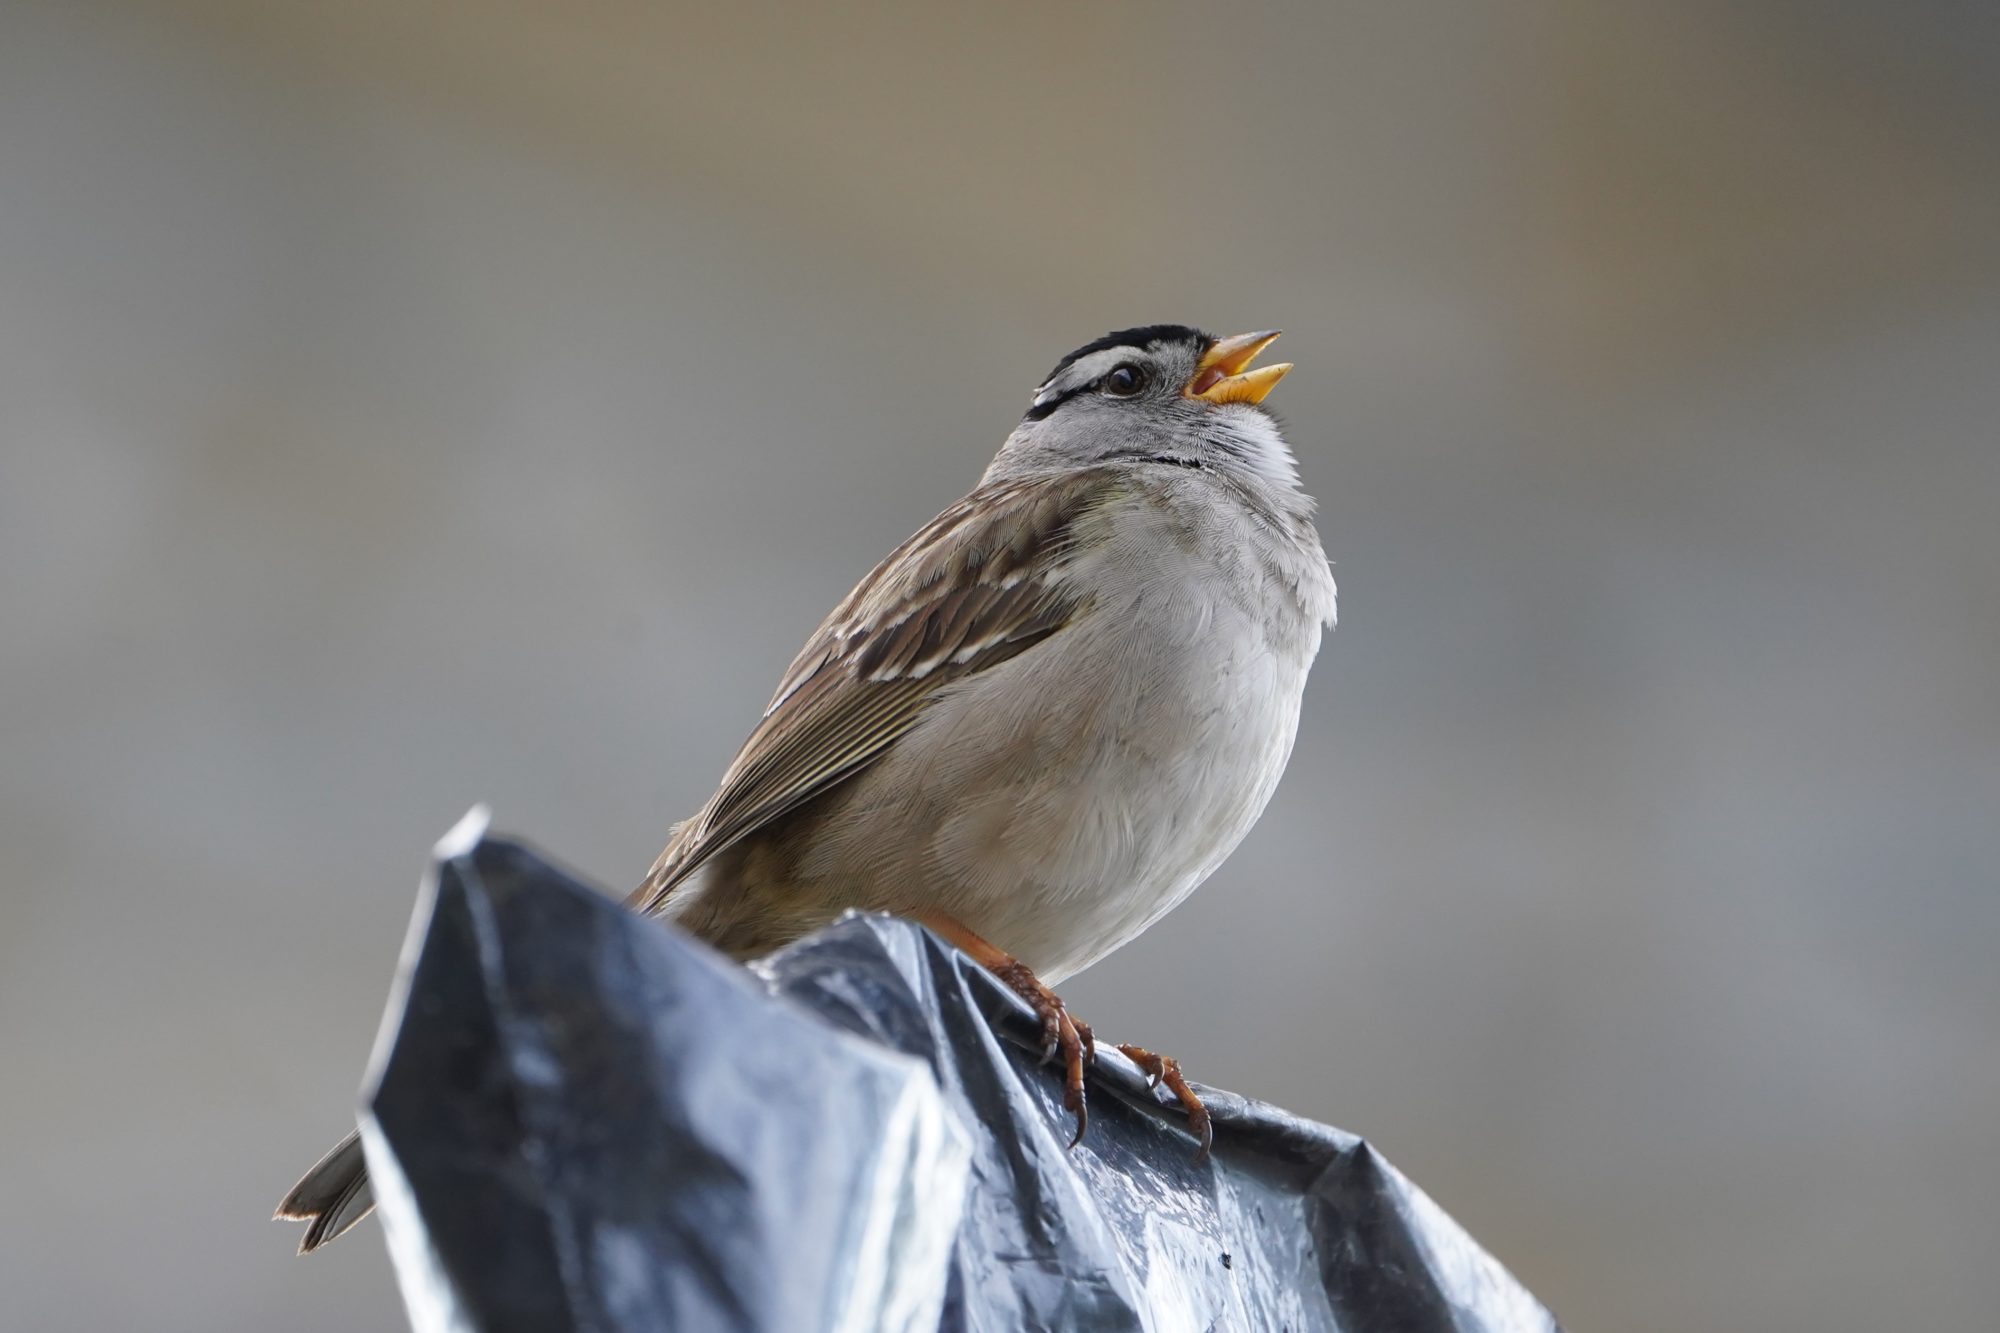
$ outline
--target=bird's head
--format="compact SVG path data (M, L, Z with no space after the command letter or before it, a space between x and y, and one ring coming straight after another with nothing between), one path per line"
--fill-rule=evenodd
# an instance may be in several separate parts
M1251 363L1279 334L1268 331L1218 338L1184 325L1154 325L1107 334L1066 355L1036 390L1028 410L987 473L989 478L1048 468L1075 468L1119 459L1162 458L1188 465L1238 469L1280 484L1295 481L1295 468L1275 419L1260 404L1292 365L1282 362L1252 369Z

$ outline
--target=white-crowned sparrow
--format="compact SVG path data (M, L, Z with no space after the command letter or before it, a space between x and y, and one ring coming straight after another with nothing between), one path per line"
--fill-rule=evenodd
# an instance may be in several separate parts
M1249 830L1272 795L1292 748L1307 671L1335 614L1335 586L1287 445L1261 401L1291 366L1248 367L1276 332L1217 339L1185 326L1159 325L1107 334L1062 358L973 491L918 531L861 580L808 641L712 797L673 837L629 902L742 959L764 954L858 906L918 918L992 970L1036 1007L1082 1134L1089 1031L1071 1020L1048 987L1133 938L1209 876ZM302 1252L336 1236L371 1206L360 1148L351 1135L295 1186L278 1215L311 1220ZM1130 1046L1122 1049L1177 1092L1206 1145L1206 1115L1172 1063Z

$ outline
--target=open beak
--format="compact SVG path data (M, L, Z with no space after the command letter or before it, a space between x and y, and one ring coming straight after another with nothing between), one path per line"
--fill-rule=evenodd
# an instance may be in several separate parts
M1217 404L1236 403L1259 404L1292 367L1292 363L1276 363L1253 370L1246 369L1256 356L1280 336L1279 330L1243 334L1219 339L1212 344L1202 358L1195 374L1184 388L1184 395Z

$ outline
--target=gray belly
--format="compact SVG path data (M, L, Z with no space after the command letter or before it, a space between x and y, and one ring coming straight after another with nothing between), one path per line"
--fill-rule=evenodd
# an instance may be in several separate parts
M667 914L726 951L746 956L778 946L850 908L947 913L1054 984L1129 940L1197 887L1239 843L1266 806L1290 754L1306 675L1332 611L1332 580L1318 547L1281 547L1247 528L1205 529L1149 504L1136 509L1081 577L1095 604L1062 632L1002 664L942 688L916 725L859 775L724 852L677 890Z
M1319 629L1311 625L1310 643L1273 644L1257 625L1260 613L1216 599L1075 625L1055 640L970 681L937 702L893 751L834 798L794 868L796 884L893 912L925 908L949 913L1054 983L1123 944L1194 890L1238 844L1269 801L1293 744L1305 674Z

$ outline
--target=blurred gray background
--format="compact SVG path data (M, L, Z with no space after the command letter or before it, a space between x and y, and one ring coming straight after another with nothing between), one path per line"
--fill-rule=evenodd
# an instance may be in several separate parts
M1579 1330L1991 1328L1999 1301L2000 865L2000 10L1988 4L1074 5L800 7L216 2L0 5L0 1280L8 1328L393 1328L401 1312L374 1225L310 1262L268 1210L348 1119L427 848L471 802L621 892L708 790L800 639L872 560L969 486L1056 356L1106 329L1155 320L1288 329L1280 393L1343 589L1289 776L1258 831L1189 905L1066 990L1101 1033L1175 1052L1197 1076L1366 1133Z

